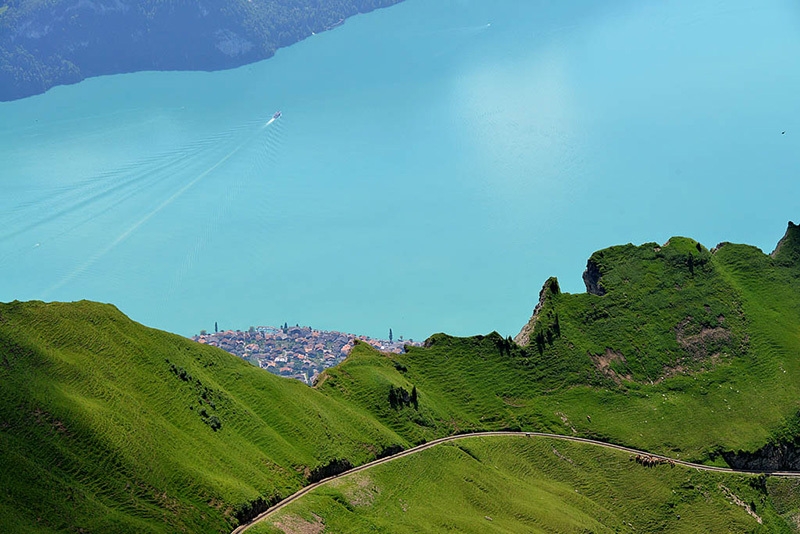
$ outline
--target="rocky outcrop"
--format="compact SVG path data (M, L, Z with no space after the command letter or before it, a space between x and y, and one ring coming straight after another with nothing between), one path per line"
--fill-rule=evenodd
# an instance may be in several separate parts
M789 221L786 233L776 246L775 250L771 253L771 257L776 260L779 264L790 266L796 266L800 265L800 225L796 225L791 221Z
M610 379L619 385L623 380L632 381L632 375L628 372L621 375L611 366L615 363L622 364L623 366L627 365L627 361L623 354L608 348L603 354L593 354L589 353L589 356L597 370L604 376Z
M306 468L305 475L310 484L340 474L353 468L353 464L347 459L342 459L334 458L326 464L319 466L312 470Z
M676 339L679 346L684 350L691 360L697 362L710 360L714 364L723 353L732 353L735 349L733 339L729 330L724 327L725 322L724 315L717 318L718 326L702 325L692 317L688 316L675 327Z
M527 346L530 342L530 338L532 334L548 295L553 294L558 294L560 290L557 278L551 276L545 283L539 293L539 299L534 309L531 317L514 339L515 343L520 346Z
M732 468L769 472L778 471L795 471L800 470L800 441L796 440L792 443L787 442L771 443L754 452L723 452L722 456Z
M602 274L598 264L590 258L587 263L586 269L583 273L582 277L585 284L587 293L599 296L605 295L606 291L600 283L600 281Z

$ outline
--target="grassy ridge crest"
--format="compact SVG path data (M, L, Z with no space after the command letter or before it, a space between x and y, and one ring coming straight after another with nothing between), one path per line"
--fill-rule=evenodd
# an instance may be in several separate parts
M723 464L722 452L755 451L775 440L800 409L800 288L796 264L776 259L751 246L730 244L709 249L693 239L676 237L663 245L652 243L611 247L593 254L586 271L596 271L586 283L591 292L579 294L561 293L554 277L546 282L532 319L523 330L529 342L521 346L497 334L458 339L440 333L431 337L424 348L410 348L406 354L386 357L365 347L357 348L360 363L372 359L374 366L348 361L330 371L320 389L373 411L381 421L417 441L470 430L534 430L587 436L697 461ZM419 409L389 409L381 403L389 384L415 384L420 398ZM790 236L797 235L790 224Z
M586 268L587 294L562 293L554 277L545 284L522 344L494 333L462 339L439 333L403 354L384 354L359 343L344 363L325 372L315 388L274 376L220 350L136 324L112 306L88 302L67 303L15 302L0 305L0 527L13 532L111 531L122 532L226 531L309 482L394 451L443 436L481 430L531 430L590 437L683 459L718 464L754 457L761 463L787 462L796 449L800 408L800 285L797 226L791 225L772 256L754 247L726 243L711 249L689 238L673 238L666 244L622 245L593 253ZM590 525L606 512L591 507L581 509ZM791 502L780 514L794 514Z
M22 468L2 471L2 485L6 491L3 525L15 509L40 529L56 531L77 527L93 531L226 531L248 512L248 503L291 493L305 484L310 472L343 457L359 464L404 441L363 412L330 399L296 381L281 380L219 350L205 347L177 336L141 327L109 305L82 302L72 304L14 303L0 305L0 349L2 353L0 405L0 464Z

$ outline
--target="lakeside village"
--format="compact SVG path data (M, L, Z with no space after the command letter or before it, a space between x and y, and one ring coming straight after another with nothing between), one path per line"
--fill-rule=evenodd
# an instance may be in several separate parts
M412 340L394 339L389 329L389 340L382 340L334 331L325 331L315 330L309 327L289 326L285 323L283 327L264 326L252 327L247 331L231 330L208 333L204 331L191 338L197 342L217 347L242 358L276 375L297 379L311 386L322 371L343 361L353 348L357 340L368 344L383 352L402 353L407 345L419 346L423 343Z

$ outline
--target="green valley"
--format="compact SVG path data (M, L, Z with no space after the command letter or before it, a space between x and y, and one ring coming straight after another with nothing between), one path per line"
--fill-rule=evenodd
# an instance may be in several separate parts
M439 333L403 354L384 354L360 342L343 363L323 372L314 388L267 373L219 349L136 324L110 305L90 303L0 303L0 530L18 532L226 532L309 483L435 438L474 431L519 430L588 437L685 460L763 471L800 470L800 227L791 224L772 256L750 246L725 243L710 249L688 238L672 238L668 243L616 246L592 254L585 275L587 294L563 294L555 277L546 281L533 315L515 340L496 334L458 339ZM473 438L398 459L318 488L255 529L268 531L280 522L320 523L311 531L440 531L446 528L472 532L645 530L790 531L800 512L795 481L700 472L663 465L647 468L630 461L629 455L586 445L522 438Z

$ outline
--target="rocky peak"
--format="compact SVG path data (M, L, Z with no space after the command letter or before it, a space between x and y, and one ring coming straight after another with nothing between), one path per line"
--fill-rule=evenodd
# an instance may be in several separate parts
M600 281L602 274L598 265L591 257L587 262L586 270L583 273L582 277L585 284L587 293L599 296L605 295L606 291L600 283Z
M787 230L784 236L778 243L771 255L778 263L785 265L792 265L796 266L800 265L800 225L796 225L791 221L789 221Z
M548 296L552 294L556 295L560 293L560 289L558 281L556 277L550 277L544 284L539 294L539 299L534 309L531 317L514 339L515 343L520 346L527 346L530 342L530 337L534 330L537 321L546 301Z

